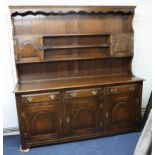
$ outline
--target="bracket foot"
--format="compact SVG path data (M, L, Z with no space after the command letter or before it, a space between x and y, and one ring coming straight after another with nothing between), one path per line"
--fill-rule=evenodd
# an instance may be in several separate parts
M29 152L29 148L22 149L21 145L20 148L20 150L19 151L23 153L25 153Z

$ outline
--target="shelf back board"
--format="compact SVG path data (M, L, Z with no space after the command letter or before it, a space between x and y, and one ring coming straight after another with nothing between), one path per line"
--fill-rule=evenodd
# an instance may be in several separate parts
M118 59L92 60L85 60L78 62L80 61L72 61L58 62L54 62L51 64L50 62L33 64L26 64L18 65L17 70L18 68L19 74L19 80L22 81L31 81L47 79L60 79L67 78L84 77L93 76L91 77L97 76L110 75L129 74L130 72L129 63L130 65L130 60L129 58L123 59L125 58L116 58Z

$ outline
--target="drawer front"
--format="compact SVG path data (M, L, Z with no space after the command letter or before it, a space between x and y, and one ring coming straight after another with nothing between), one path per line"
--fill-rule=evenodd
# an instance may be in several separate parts
M34 103L41 102L52 101L56 101L61 99L61 97L60 92L50 92L52 93L48 93L34 94L22 95L22 102L25 103Z
M65 99L75 99L89 97L95 97L101 95L101 88L94 88L92 89L84 89L76 90L66 91L65 94Z
M107 87L106 91L107 89L107 94L112 94L127 93L133 93L137 92L138 88L138 85L136 84L131 84L133 85L129 85L115 86Z

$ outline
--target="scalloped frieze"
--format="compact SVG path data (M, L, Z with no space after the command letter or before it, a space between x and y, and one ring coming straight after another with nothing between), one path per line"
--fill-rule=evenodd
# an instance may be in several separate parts
M57 15L61 15L76 14L80 14L84 15L93 14L105 14L105 15L109 14L116 15L122 15L131 14L135 13L131 10L122 10L124 11L118 10L114 10L110 11L104 10L97 11L89 10L91 11L87 10L82 10L78 11L72 10L68 10L70 11L48 11L50 12L42 11L29 11L21 12L17 11L11 14L12 17L21 16L23 17L29 15L35 15L33 16L40 15L48 16L52 15L56 16Z

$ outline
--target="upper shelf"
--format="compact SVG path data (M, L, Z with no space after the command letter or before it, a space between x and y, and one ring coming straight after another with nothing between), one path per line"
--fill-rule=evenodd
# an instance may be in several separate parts
M23 35L16 35L13 37L28 37L26 36L33 37L73 37L76 36L74 37L79 36L108 36L111 34L109 33L79 33L75 34L74 32L74 34L70 33L66 34L49 34L35 35L29 35L31 34Z

